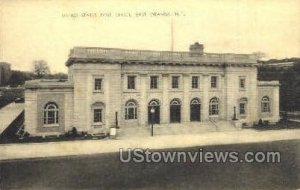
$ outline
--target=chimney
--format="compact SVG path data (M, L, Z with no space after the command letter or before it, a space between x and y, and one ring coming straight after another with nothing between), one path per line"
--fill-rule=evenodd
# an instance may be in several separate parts
M190 53L192 56L203 55L204 51L204 46L203 44L199 44L199 42L195 42L194 44L190 45L190 49L189 47Z

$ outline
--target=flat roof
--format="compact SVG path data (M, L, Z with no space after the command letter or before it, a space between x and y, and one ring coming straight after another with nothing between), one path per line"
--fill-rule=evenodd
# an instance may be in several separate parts
M56 79L38 79L36 80L32 80L26 81L24 86L25 86L26 89L73 89L74 87L72 83L66 80Z
M261 65L257 61L256 55L252 54L241 54L225 53L221 54L213 53L181 52L177 51L164 51L142 50L123 49L113 48L91 47L74 47L70 52L69 57L66 63L66 66L69 66L75 63L105 63L128 64L149 64L178 65L199 65L218 66L231 65L231 64L239 66L254 66Z

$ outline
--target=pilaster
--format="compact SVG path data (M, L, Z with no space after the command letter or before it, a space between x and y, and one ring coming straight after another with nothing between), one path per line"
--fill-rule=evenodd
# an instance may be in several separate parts
M144 126L148 125L147 124L147 92L147 75L145 74L141 74L140 77L140 85L141 99L139 107L140 112L139 119L139 125Z
M203 114L201 115L203 116L202 121L208 121L209 119L209 95L208 97L209 93L209 75L205 74L203 75L202 76L202 81L203 93L202 110L201 110Z
M161 123L169 123L169 93L168 95L169 87L169 75L167 74L163 74L162 77L163 93L163 95L161 104L160 108L161 110Z
M182 110L183 111L182 116L183 116L182 121L185 122L189 122L190 118L189 117L189 112L190 112L189 108L190 104L189 99L189 89L190 81L189 74L183 74L183 93L184 91L183 95Z

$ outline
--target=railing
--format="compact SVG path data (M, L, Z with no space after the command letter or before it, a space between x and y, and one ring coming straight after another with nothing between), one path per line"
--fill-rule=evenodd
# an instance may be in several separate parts
M161 61L177 61L206 62L215 62L222 63L227 62L250 63L257 63L256 55L250 54L220 54L208 53L200 54L193 52L181 52L161 51L139 50L112 49L108 48L88 47L76 47L71 50L69 57L72 58L102 58L120 60L145 60L156 61L154 60Z
M218 127L217 123L215 119L209 118L209 121L212 125L213 123L213 127L214 126L216 131L218 131Z

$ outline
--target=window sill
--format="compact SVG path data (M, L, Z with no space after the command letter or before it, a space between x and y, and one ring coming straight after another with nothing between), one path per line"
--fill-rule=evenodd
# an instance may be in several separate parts
M219 117L219 115L209 115L209 117L215 118Z
M94 90L93 93L105 93L101 90L102 91L98 90L100 91L97 90Z
M92 124L93 128L102 128L103 127L103 123L94 123Z
M220 91L222 89L218 88L210 88L210 91Z
M139 120L137 119L125 119L125 122L137 122Z
M247 115L240 115L240 119L246 119L247 117Z
M199 88L198 88L193 88L189 90L192 92L198 92L203 90Z
M244 91L245 93L246 89L244 88L240 88L239 91Z
M183 90L181 89L169 89L170 92L183 92Z
M43 127L59 127L59 124L44 124Z
M162 92L162 90L160 89L148 89L147 93L148 92Z
M124 93L137 93L140 92L136 89L133 89L131 90L128 89L124 90Z

